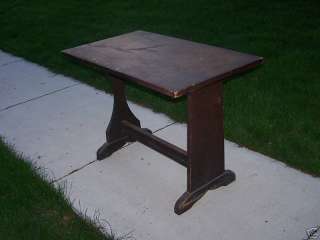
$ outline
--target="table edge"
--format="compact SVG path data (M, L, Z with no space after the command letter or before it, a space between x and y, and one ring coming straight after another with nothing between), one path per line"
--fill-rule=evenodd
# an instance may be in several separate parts
M214 77L204 81L201 83L194 86L189 86L186 88L179 90L170 90L150 84L147 82L138 78L133 77L117 71L104 67L83 59L76 57L67 51L73 49L71 48L60 51L61 53L69 58L88 66L93 67L97 70L103 73L107 74L125 81L131 81L161 94L165 95L174 99L181 97L188 94L188 93L200 88L204 87L209 84L227 79L236 75L236 74L240 74L252 69L259 65L260 65L264 62L264 58L257 56L257 60L253 62L247 64L241 67L231 71Z

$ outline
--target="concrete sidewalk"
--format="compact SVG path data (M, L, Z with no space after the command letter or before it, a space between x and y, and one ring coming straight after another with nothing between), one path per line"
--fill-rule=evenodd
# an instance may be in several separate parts
M74 207L79 210L87 209L87 214L92 217L97 210L101 217L110 223L113 231L121 235L128 233L137 239L215 239L219 240L282 239L303 239L306 235L305 231L320 224L320 180L286 166L279 162L225 140L226 162L227 168L234 170L237 176L237 181L226 187L214 191L210 191L190 210L180 216L173 214L173 207L176 200L186 190L186 169L158 153L138 143L130 144L103 161L96 161L95 154L97 149L105 140L104 132L112 110L112 96L71 79L51 72L42 67L0 51L0 134L20 152L47 170L50 178L54 179L56 184L68 184L68 196L74 203ZM186 149L186 125L175 123L164 115L131 103L130 107L141 121L143 126L151 129L157 135Z

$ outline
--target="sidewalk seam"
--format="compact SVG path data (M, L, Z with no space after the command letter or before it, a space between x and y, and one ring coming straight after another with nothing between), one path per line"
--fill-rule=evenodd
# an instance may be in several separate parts
M23 61L23 59L19 59L11 61L1 64L0 67L2 67L12 64Z
M21 102L19 102L15 104L10 105L2 109L0 109L0 113L7 110L22 104L36 100L46 96L51 95L58 92L62 91L66 89L71 88L75 86L82 84L80 83L75 83L77 84L70 85L63 88L59 89L53 91L36 97L32 98L29 99Z
M93 163L98 161L99 160L94 160L80 167L75 169L68 173L58 178L53 180L50 182L48 183L53 184L73 174L74 173L75 173L92 164Z
M53 184L79 171L96 162L101 161L96 159L84 165L79 167L60 177L51 181L50 184ZM153 132L154 133L158 132L177 123L178 122L172 122L172 123L165 125L165 126L158 129ZM118 151L120 151L125 148L129 146L135 142L130 142L132 143L129 143L120 148Z

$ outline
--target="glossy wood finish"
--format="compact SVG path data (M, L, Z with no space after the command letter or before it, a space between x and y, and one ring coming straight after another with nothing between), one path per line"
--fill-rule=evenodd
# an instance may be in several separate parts
M113 80L114 103L112 116L106 132L106 141L97 152L97 158L101 160L109 156L130 141L138 141L151 148L169 157L187 168L187 189L175 203L175 213L181 214L192 207L208 190L228 185L235 180L235 174L229 170L225 170L224 157L223 108L223 84L221 80L254 67L262 62L262 58L221 48L142 31L134 32L69 49L64 51L65 54L87 64L93 65L108 73ZM186 94L188 98L187 152L153 135L151 131L140 127L140 122L129 109L125 96L124 85L125 80L132 81L171 97L175 98Z
M132 81L166 95L175 98L186 94L190 91L203 86L229 77L237 73L245 71L261 63L262 58L252 55L242 53L231 50L162 35L143 31L136 31L62 51L67 55L76 59L95 66L121 79Z

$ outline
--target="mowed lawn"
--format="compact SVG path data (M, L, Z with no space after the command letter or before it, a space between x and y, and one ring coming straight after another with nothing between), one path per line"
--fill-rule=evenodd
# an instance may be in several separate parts
M40 176L40 171L15 153L5 145L0 137L0 240L88 240L110 240L114 238L104 235L101 231L100 225L81 217L72 210L71 205L66 199L62 189L58 190L54 188Z
M28 1L16 0L18 1L0 1L0 49L7 51L47 67L52 70L72 76L98 88L110 91L110 83L99 74L64 58L59 51L85 43L140 29L170 35L204 43L220 46L258 55L265 58L265 64L254 71L226 82L224 91L225 131L226 138L252 149L268 155L304 171L320 176L320 9L320 2L316 0L305 1L301 0L271 0L267 2L255 0L236 0L232 1L212 0L185 1L180 0L160 1L151 0L145 1L94 0L90 1L71 0L41 1L32 0ZM128 89L129 98L139 103L165 113L180 121L186 121L186 99L171 101L154 93L131 84Z

